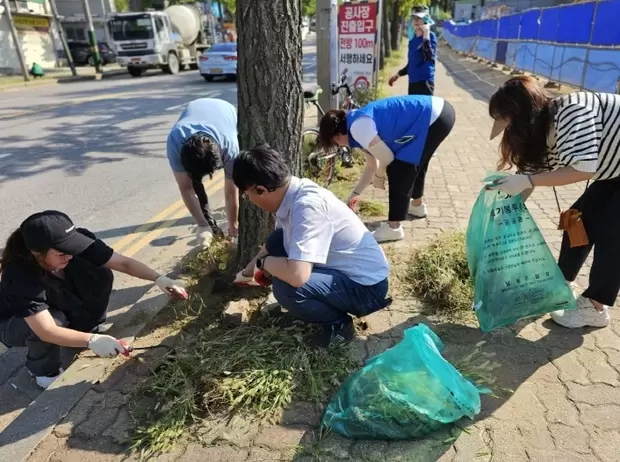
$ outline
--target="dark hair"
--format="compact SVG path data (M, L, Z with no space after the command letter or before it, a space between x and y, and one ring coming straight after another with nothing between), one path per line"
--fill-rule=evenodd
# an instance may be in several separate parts
M533 169L538 170L547 167L547 136L552 118L550 106L552 96L535 78L528 76L520 76L509 79L499 88L491 98L489 105L489 115L495 119L503 119L510 122L503 134L500 146L501 158L497 165L499 169L511 168L515 164L519 170Z
M346 112L343 110L335 110L329 110L321 119L319 127L319 143L325 148L329 148L335 145L333 138L338 135L345 135L349 132L347 132Z
M207 174L211 179L214 172L217 167L220 154L220 148L214 140L210 136L203 132L197 132L188 138L184 143L180 154L182 166L192 179L199 181Z
M4 272L8 264L23 264L31 268L42 269L31 251L26 245L24 238L20 229L17 229L10 235L2 252L2 256L0 260L0 273ZM49 249L31 249L45 254Z
M291 171L282 155L277 151L265 143L257 146L247 151L242 151L234 160L232 177L235 184L240 191L245 191L255 186L262 186L270 192L286 184L289 180L291 176Z

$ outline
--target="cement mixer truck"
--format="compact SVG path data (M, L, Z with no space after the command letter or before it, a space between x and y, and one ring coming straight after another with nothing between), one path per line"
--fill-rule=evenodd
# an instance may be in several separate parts
M120 66L126 67L130 75L138 78L148 69L158 68L169 74L176 74L184 67L196 69L199 57L203 50L210 46L206 31L206 18L199 6L192 4L177 4L169 7L162 11L153 11L122 13L114 14L109 21L112 38L117 56L117 61Z

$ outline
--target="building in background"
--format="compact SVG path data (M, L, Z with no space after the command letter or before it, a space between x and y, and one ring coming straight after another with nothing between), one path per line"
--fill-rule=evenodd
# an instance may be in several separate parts
M454 3L454 8L453 21L458 22L467 21L480 19L481 13L481 0L459 0Z
M454 11L453 18L455 22L471 20L471 21L490 18L496 18L534 8L539 8L550 7L568 3L575 3L571 0L500 0L496 1L474 0L457 0L454 5Z
M30 68L34 62L38 63L42 68L47 69L57 67L59 57L58 52L62 47L48 0L9 0L9 5L14 23L27 66ZM16 47L10 29L9 19L2 3L0 1L0 74L22 74Z
M56 4L59 14L62 18L62 24L68 41L88 41L88 24L85 18L83 4L83 0L56 0ZM107 19L110 14L116 12L115 4L113 0L88 0L95 33L98 42L109 42L109 30L107 27Z

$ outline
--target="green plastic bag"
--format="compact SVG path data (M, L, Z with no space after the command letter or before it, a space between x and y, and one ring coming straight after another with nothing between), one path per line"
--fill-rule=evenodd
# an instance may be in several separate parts
M339 434L352 438L400 440L420 437L465 417L472 418L480 412L480 391L440 355L444 347L438 336L423 323L405 331L404 338L399 344L373 358L361 369L348 378L333 398L325 411L322 424Z
M576 305L572 292L547 245L544 238L522 199L521 195L511 196L500 191L483 188L472 210L466 237L468 266L475 284L474 307L481 329L485 332L511 324L522 318L541 315L557 310L575 309ZM504 175L492 175L483 180L488 183Z

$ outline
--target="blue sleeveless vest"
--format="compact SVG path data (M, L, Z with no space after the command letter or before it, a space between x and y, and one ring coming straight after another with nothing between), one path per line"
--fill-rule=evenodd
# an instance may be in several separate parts
M396 159L416 165L420 163L429 128L432 110L432 97L425 95L411 95L409 96L399 96L382 99L371 103L361 108L348 113L346 121L350 147L355 148L361 147L350 135L351 124L360 117L369 117L375 121L378 135L392 151Z

